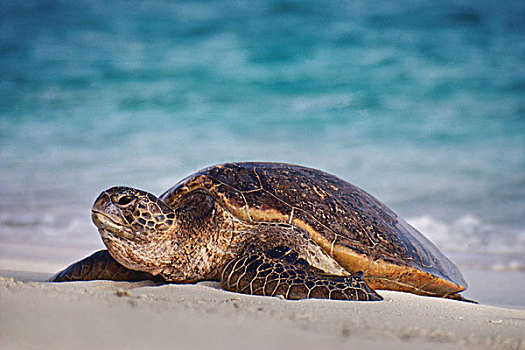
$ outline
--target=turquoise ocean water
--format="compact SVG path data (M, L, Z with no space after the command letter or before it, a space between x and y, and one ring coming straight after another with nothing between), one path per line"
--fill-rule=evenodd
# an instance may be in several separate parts
M525 5L523 1L295 1L6 1L0 7L0 243L47 246L102 246L90 219L90 206L101 190L119 184L142 188L159 194L185 176L205 166L226 161L258 160L290 162L318 168L335 174L371 192L428 236L437 246L465 267L481 269L525 270Z

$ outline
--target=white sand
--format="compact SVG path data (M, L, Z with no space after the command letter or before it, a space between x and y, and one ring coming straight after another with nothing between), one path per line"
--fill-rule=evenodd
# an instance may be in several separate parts
M47 273L0 271L0 306L0 348L5 349L89 349L97 348L138 349L202 349L214 347L220 349L347 349L361 346L367 349L385 348L390 349L525 349L525 310L505 308L424 297L403 293L380 291L385 300L381 302L353 302L318 300L286 301L278 298L249 296L222 291L216 282L206 282L195 285L146 286L144 282L134 283L102 281L62 283L39 282L51 275Z

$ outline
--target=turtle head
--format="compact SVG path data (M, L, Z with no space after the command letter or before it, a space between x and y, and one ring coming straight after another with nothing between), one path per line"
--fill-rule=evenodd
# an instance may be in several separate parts
M98 228L104 243L107 247L110 254L120 263L130 269L149 272L155 275L161 272L169 259L169 255L178 244L174 239L175 225L175 213L168 205L154 195L144 191L127 187L113 187L101 193L92 207L92 220Z

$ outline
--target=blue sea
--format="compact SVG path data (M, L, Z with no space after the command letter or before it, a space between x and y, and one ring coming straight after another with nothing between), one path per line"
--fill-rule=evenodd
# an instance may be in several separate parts
M86 251L103 247L90 218L90 206L101 190L116 185L134 186L159 194L195 170L221 162L255 160L289 162L330 171L376 196L426 235L464 269L525 271L525 1L322 1L251 1L229 0L207 1L34 1L2 0L0 8L0 241L3 246L86 247Z

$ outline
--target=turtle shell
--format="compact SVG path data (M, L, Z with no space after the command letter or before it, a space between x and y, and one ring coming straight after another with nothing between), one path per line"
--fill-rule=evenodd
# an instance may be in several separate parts
M247 222L279 222L295 225L307 231L322 249L350 273L362 271L371 288L399 290L418 294L446 296L464 290L467 285L457 267L447 258L425 237L373 196L353 185L335 176L315 169L295 165L276 163L231 163L213 166L202 170L186 178L159 197L172 207L183 195L198 189L206 191L235 216Z

